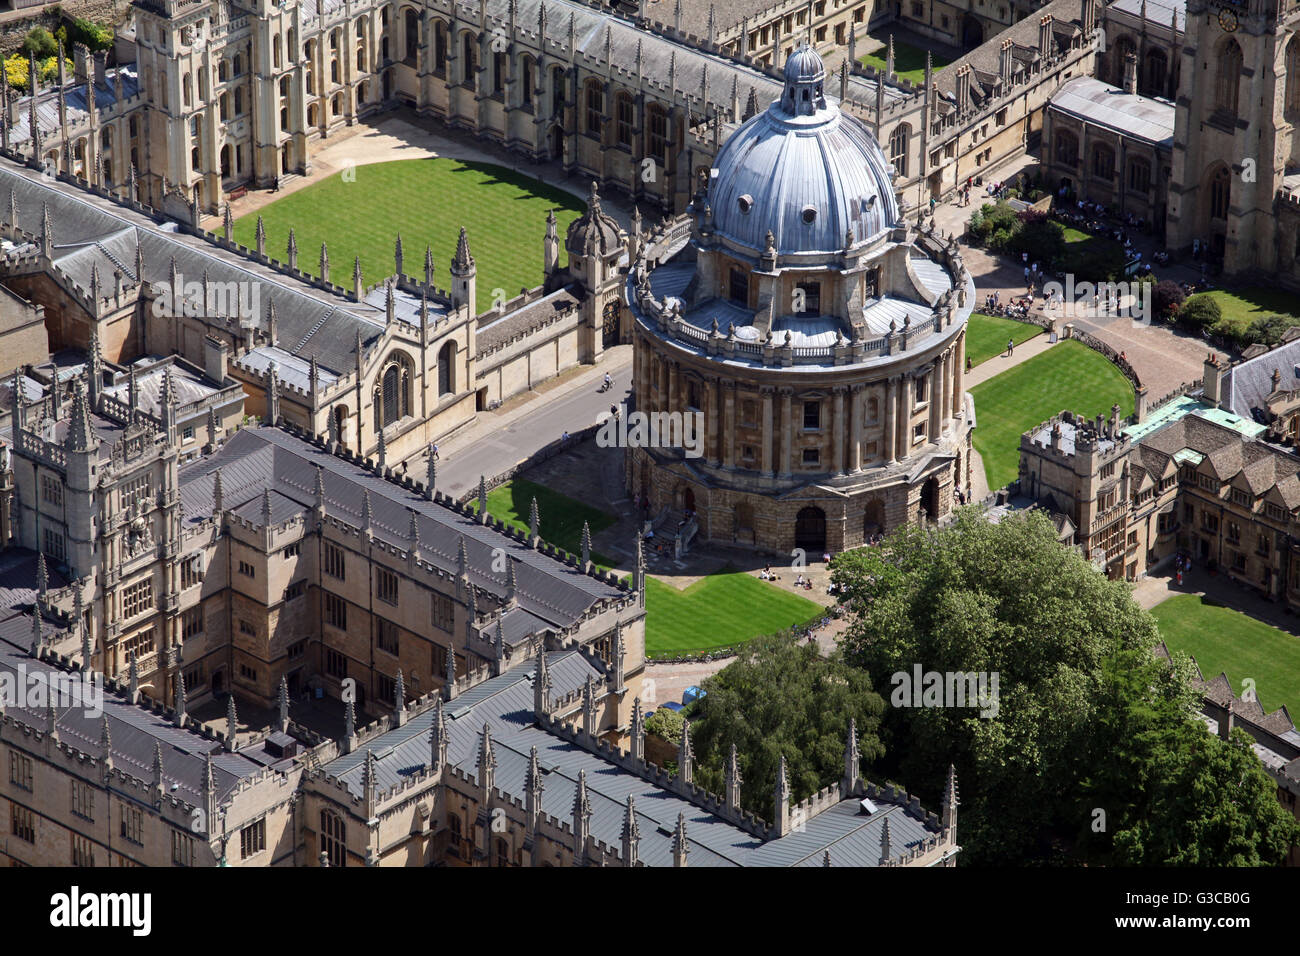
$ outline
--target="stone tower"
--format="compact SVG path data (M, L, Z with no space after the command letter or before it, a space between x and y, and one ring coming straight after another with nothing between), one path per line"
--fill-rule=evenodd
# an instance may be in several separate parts
M586 292L580 346L580 359L585 362L596 360L605 349L623 340L623 325L620 304L621 277L618 268L618 261L625 249L627 237L614 218L602 210L597 185L593 180L590 189L586 212L570 225L566 234L565 247L569 256L568 265L569 281L580 283Z

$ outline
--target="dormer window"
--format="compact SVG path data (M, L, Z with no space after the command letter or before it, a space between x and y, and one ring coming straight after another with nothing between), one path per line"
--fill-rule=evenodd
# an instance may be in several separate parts
M806 224L811 224L815 221L816 215L816 208L811 205L805 205L801 211L802 221Z
M753 200L752 196L748 194L741 195L737 201L740 212L747 215L751 211L753 204Z

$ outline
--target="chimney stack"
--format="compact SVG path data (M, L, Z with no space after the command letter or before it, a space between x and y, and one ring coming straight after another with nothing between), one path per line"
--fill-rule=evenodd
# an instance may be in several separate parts
M1049 14L1040 18L1039 33L1039 53L1041 57L1045 59L1050 57L1052 53L1052 29L1053 17Z
M1128 52L1125 56L1124 63L1123 84L1123 88L1126 93L1136 95L1137 93L1137 55L1133 52Z

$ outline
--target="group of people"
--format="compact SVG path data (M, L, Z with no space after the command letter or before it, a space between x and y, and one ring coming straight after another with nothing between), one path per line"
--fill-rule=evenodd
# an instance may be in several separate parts
M1189 556L1183 553L1180 553L1175 556L1175 572L1177 583L1180 587L1183 583L1183 575L1185 571L1190 572L1192 564Z

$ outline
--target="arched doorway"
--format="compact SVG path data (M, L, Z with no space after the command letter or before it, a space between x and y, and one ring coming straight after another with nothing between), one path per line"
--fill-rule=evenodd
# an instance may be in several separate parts
M620 338L620 309L619 302L616 298L610 300L603 309L602 328L602 347L607 349L619 344Z
M795 547L802 550L814 560L826 551L826 521L824 512L817 506L808 506L799 511L796 518L795 537Z
M920 503L923 512L922 519L928 521L936 521L939 515L939 483L937 478L932 477L923 484Z
M981 45L984 40L984 32L982 24L974 15L968 13L962 17L962 43L965 50L971 50Z
M864 506L863 521L863 536L864 542L869 542L875 534L883 534L885 530L885 512L884 503L878 498L873 498Z
M562 127L557 124L551 127L549 138L550 144L550 157L551 161L562 161L564 158L564 133Z

